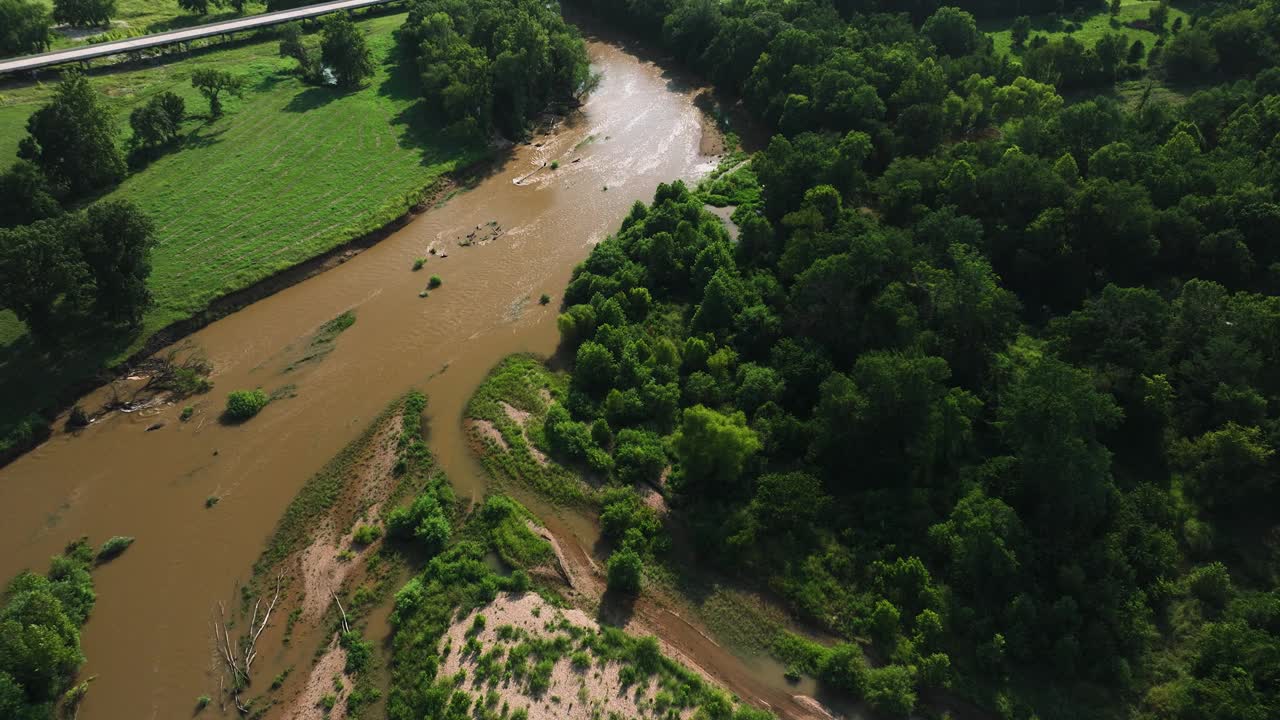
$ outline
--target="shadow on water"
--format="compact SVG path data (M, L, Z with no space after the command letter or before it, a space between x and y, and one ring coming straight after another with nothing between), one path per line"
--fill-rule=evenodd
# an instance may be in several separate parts
M41 346L28 333L0 347L0 394L5 400L0 406L0 441L14 440L16 444L8 450L0 449L0 466L31 445L48 437L50 433L49 422L54 419L56 409L96 386L105 379L103 368L129 346L138 330L124 331L117 327L102 325L78 330L59 330L55 333L62 340L55 346Z

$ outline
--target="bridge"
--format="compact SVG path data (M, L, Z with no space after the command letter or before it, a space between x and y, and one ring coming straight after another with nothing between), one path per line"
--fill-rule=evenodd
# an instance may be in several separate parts
M46 67L136 51L231 33L249 30L310 18L341 11L385 4L396 0L337 0L323 3L236 19L212 23L161 33L8 59L0 60L0 75L33 70Z

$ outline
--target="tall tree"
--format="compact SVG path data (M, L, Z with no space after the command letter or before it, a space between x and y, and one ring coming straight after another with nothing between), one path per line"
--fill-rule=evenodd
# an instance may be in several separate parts
M28 137L20 143L19 155L35 163L53 184L66 187L73 196L80 196L118 182L125 173L126 165L117 143L117 128L113 116L103 104L85 76L71 71L63 77L52 101L35 112L27 122Z
M53 0L53 16L56 21L78 27L101 26L109 25L111 17L116 13L116 0Z
M225 71L209 68L202 68L193 72L191 78L192 86L198 90L210 103L210 115L215 118L220 117L222 113L221 94L225 93L235 96L241 96L245 83L245 79Z
M340 86L346 88L356 88L374 71L369 48L362 33L345 13L338 13L325 18L323 36L321 43L321 57L324 65L332 69Z
M54 338L56 308L60 299L76 287L84 273L78 254L65 240L64 223L61 219L51 219L11 229L0 229L0 306L12 310L26 325L32 336L42 343L50 343Z
M136 324L150 300L150 294L145 282L150 272L150 253L155 243L153 222L137 208L127 201L104 201L91 206L87 211L82 229L78 234L80 252L95 282L97 311L105 318Z
M0 56L18 55L41 52L48 48L52 40L51 26L52 22L49 11L46 6L35 0L0 0Z

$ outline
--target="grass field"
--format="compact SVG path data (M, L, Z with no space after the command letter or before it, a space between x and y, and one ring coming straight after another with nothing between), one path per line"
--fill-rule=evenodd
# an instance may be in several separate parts
M1087 47L1092 48L1099 38L1108 33L1117 32L1125 34L1131 43L1140 39L1149 51L1158 39L1156 34L1146 30L1129 27L1127 23L1148 18L1151 9L1159 4L1154 0L1122 0L1120 12L1114 19L1105 9L1080 22L1080 29L1069 34ZM1014 18L994 18L979 22L979 29L991 36L996 53L1020 55L1022 50L1013 47L1010 28ZM1073 22L1068 14L1055 19L1047 15L1032 15L1031 20L1031 38L1042 34L1052 40L1067 36L1066 26ZM1181 16L1185 24L1189 19L1187 13L1175 6L1170 8L1168 24L1172 25Z
M416 203L424 190L448 172L483 157L485 148L452 145L429 127L411 76L396 69L393 34L404 15L389 15L360 22L377 60L375 74L362 90L351 92L305 85L290 72L295 61L279 58L275 40L217 50L156 67L107 73L90 78L120 120L122 144L128 136L128 112L159 92L170 90L186 98L188 111L199 115L185 124L186 137L176 148L130 176L107 197L131 199L155 220L159 236L149 283L156 302L144 318L143 333L126 340L116 338L97 349L81 349L88 357L63 361L70 367L33 369L23 327L10 312L0 312L0 395L8 398L0 412L0 439L12 420L48 406L70 381L134 352L156 330L197 313L214 300L386 224ZM0 88L0 163L14 157L28 116L52 95L53 84ZM189 86L193 70L214 66L248 78L245 97L228 99L224 117L209 122L206 101Z
M211 5L208 15L199 15L182 10L175 0L118 0L110 28L57 28L51 49L59 49L86 44L92 39L106 32L110 32L110 40L183 28L196 25L236 18L243 15L228 7L222 8ZM250 2L245 5L244 16L259 14L266 11L266 3ZM54 7L52 0L42 0L50 8Z

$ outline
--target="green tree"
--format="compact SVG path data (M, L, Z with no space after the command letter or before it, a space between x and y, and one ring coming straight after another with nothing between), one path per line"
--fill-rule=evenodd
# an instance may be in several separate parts
M6 173L0 174L0 228L28 224L37 220L52 217L62 212L61 206L53 194L53 190L38 167L26 160L17 160Z
M643 562L638 552L630 547L625 547L612 553L607 561L607 580L609 590L632 595L637 594L641 586L641 577Z
M301 22L291 22L280 26L279 32L281 39L279 47L279 56L294 58L299 64L299 73L306 82L319 82L322 76L322 66L320 56L314 48L307 45L304 37Z
M1030 35L1031 27L1031 20L1029 16L1024 15L1016 17L1011 26L1011 39L1014 46L1019 48L1024 47L1026 42Z
M83 228L78 234L80 252L94 280L97 310L105 317L134 324L139 322L151 296L145 282L150 272L150 253L155 244L153 222L134 205L123 199L96 203L87 211Z
M1149 23L1156 28L1156 32L1162 34L1165 32L1170 10L1168 0L1161 0L1158 4L1150 9L1149 14Z
M83 275L83 268L77 253L66 241L63 220L53 219L11 229L0 229L0 305L13 311L38 341L49 342L54 339L55 309L60 299L74 289Z
M52 101L35 112L27 121L28 136L20 143L19 156L34 162L54 185L66 187L73 196L80 196L118 182L127 168L116 142L117 130L114 117L102 103L86 77L76 72L68 72L58 86Z
M191 78L192 87L197 89L209 102L211 117L216 118L221 116L223 110L220 97L223 92L235 96L240 96L246 83L243 77L234 75L226 71L210 68L203 68L193 71Z
M762 448L755 432L747 427L745 417L740 411L727 415L699 405L684 410L681 423L671 443L682 467L687 488L700 496L715 497L718 491L732 491L740 487L741 476L749 459Z
M1208 432L1193 440L1183 440L1174 447L1174 457L1185 472L1192 493L1205 508L1242 509L1255 502L1265 502L1266 492L1275 485L1276 475L1273 459L1275 452L1269 445L1260 428L1242 426L1234 422L1229 422L1221 428Z
M47 50L52 41L52 21L48 7L34 0L0 0L0 57L6 56L36 53Z
M1108 7L1110 16L1116 17L1120 13L1122 2L1122 0L1109 0Z
M369 48L363 35L346 13L336 13L324 19L321 46L321 57L324 65L332 69L340 86L346 88L356 88L374 71Z
M914 667L899 665L888 665L883 667L873 668L867 671L866 676L864 697L870 707L874 710L894 716L905 717L914 710L917 698L915 690L916 680Z
M974 18L970 13L955 7L944 6L935 11L924 23L920 31L944 54L954 57L969 54L976 49L982 36L978 31Z
M77 27L100 26L108 25L112 16L116 13L116 0L53 0L53 18L60 23L64 23Z
M177 137L181 129L181 124L185 118L185 100L172 92L165 91L153 97L144 105L133 110L130 116L130 123L133 133L130 142L135 148L151 149L172 141Z
M1056 553L1068 552L1073 540L1090 536L1104 517L1113 487L1110 475L1111 454L1099 440L1099 434L1117 424L1122 414L1108 395L1096 391L1091 374L1051 357L1033 359L1028 367L1019 370L1005 392L997 413L997 428L1016 456L1024 501L1034 513L1048 537L1054 537Z

